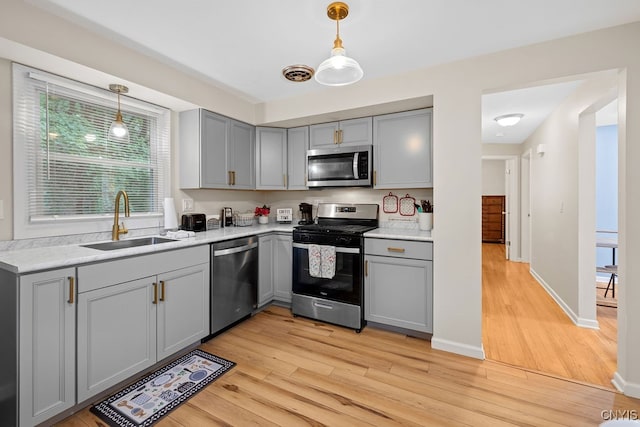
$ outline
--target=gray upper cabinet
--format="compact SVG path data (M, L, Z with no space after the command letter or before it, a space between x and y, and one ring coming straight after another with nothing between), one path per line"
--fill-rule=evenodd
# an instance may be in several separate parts
M432 108L378 116L373 118L374 170L374 188L381 189L408 188L428 188L433 187L432 176Z
M282 190L287 189L287 129L263 127L256 127L256 189L273 190Z
M230 120L229 126L230 128L230 138L228 142L228 172L231 172L231 183L229 187L224 188L243 189L255 189L256 180L255 175L255 127L235 120Z
M288 156L287 165L288 172L287 187L290 190L305 190L308 188L306 184L306 153L309 147L309 126L302 126L304 127L291 128L287 130L287 152Z
M202 109L180 112L180 188L226 188L249 189L255 188L254 158L255 130L253 126Z
M309 126L310 138L310 149L336 145L368 145L372 144L372 117L360 118Z

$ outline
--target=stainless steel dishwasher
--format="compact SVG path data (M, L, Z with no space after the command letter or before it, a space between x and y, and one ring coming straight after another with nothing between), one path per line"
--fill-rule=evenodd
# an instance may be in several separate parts
M212 244L211 253L211 334L215 334L242 319L250 316L257 304L258 262L258 238L253 236L248 238L241 238Z

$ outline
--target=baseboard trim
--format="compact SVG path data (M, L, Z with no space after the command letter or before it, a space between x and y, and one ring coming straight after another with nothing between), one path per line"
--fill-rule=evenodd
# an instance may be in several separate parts
M555 301L570 319L573 323L579 326L579 319L577 315L573 311L541 277L537 274L533 268L530 268L530 273L535 279Z
M636 398L640 398L640 384L627 382L618 372L615 372L612 380L612 384L616 387L616 389L624 394L629 397Z
M482 344L479 347L434 337L432 337L431 341L431 345L432 349L440 350L474 358L484 360L485 358L485 354Z

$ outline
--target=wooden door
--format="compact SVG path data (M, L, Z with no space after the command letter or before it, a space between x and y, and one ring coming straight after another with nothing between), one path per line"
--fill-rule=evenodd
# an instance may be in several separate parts
M499 243L505 243L505 222L503 213L505 210L505 196L482 196L482 242Z

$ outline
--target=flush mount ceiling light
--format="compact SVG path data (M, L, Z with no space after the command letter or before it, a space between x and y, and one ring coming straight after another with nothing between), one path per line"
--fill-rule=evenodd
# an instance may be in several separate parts
M111 124L108 135L110 138L114 138L120 141L127 142L129 141L129 133L127 127L123 121L120 106L120 94L124 93L128 93L128 89L126 86L117 84L109 84L109 90L118 94L118 108L115 120Z
M352 84L360 80L363 75L363 71L357 61L347 56L341 40L339 36L339 21L345 18L348 14L349 9L347 4L342 2L334 2L329 5L327 9L327 16L331 19L336 21L336 38L334 42L334 46L331 52L331 56L320 64L315 75L315 80L321 84L331 86L342 86Z
M521 120L524 115L525 114L518 113L514 114L508 114L499 116L494 119L498 124L505 127L510 126L512 126L516 124Z

